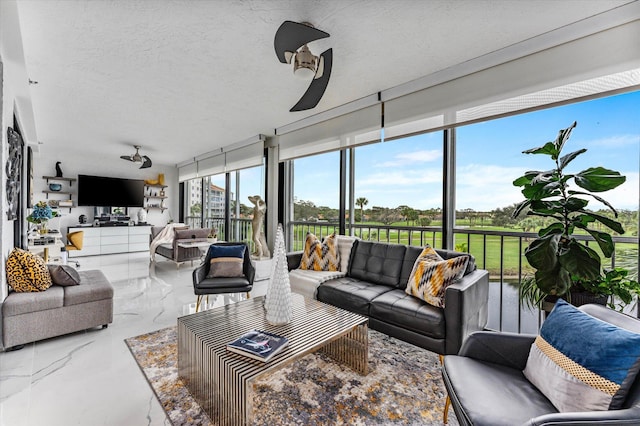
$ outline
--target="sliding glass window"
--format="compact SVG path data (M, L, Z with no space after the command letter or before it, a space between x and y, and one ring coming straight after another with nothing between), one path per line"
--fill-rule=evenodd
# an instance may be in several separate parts
M291 227L295 250L301 249L307 231L313 233L320 238L338 230L339 225L340 183L340 154L338 150L328 153L300 158L293 160L293 223Z
M443 132L432 132L381 143L376 143L355 148L354 189L354 234L364 239L420 246L427 244L440 247L441 227L443 171Z

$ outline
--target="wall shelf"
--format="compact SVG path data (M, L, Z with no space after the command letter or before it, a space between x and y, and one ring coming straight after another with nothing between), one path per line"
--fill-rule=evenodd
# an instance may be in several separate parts
M77 179L75 178L56 177L54 176L44 176L41 178L46 179L47 183L48 184L50 180L57 181L62 181L69 182L70 187Z
M168 186L167 185L153 184L145 184L145 195L144 193L145 204L144 209L148 211L151 210L159 210L163 212L169 208L164 206L164 200L168 199L164 191ZM156 200L160 202L153 202Z
M73 202L73 198L75 196L76 192L72 190L73 183L77 180L76 178L49 176L42 176L42 179L46 180L47 189L41 191L44 193L49 205L53 209L69 209L69 213L71 213L71 209L76 207L75 202ZM61 191L53 191L48 188L50 182L60 182L62 186ZM61 201L63 202L68 200L72 201L71 205L60 206L58 203ZM50 201L50 195L59 195L64 196L64 200L57 197L53 197Z

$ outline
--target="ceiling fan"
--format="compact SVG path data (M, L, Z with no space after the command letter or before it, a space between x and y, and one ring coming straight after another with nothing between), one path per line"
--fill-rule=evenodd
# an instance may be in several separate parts
M332 48L325 50L319 57L312 54L307 45L309 43L316 40L329 37L328 33L315 28L308 22L299 23L291 21L286 21L281 24L276 33L274 43L276 54L281 63L294 64L293 70L295 75L299 75L303 78L313 78L308 88L297 104L291 108L290 112L307 110L315 107L322 97L327 87L332 67Z
M140 169L148 168L151 167L152 163L151 159L147 156L141 156L139 153L140 145L133 145L136 150L135 154L127 156L127 155L120 156L121 159L127 160L141 165Z

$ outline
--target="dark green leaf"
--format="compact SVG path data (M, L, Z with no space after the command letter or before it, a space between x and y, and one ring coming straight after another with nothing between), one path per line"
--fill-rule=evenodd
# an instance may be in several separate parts
M577 151L575 151L560 158L560 168L561 170L565 168L573 159L587 151L587 149L581 149Z
M609 234L601 232L595 230L587 229L587 231L595 240L598 244L603 253L606 258L611 258L615 248L612 238Z
M543 183L539 183L526 186L521 192L527 198L533 200L539 200L551 196L556 196L560 194L560 191L556 188Z
M537 175L531 180L531 184L534 185L539 183L543 183L546 184L553 181L557 181L557 178L555 177L554 170L550 170L552 171L548 171L542 172Z
M565 207L569 212L574 212L579 211L588 205L588 201L580 198L572 197L566 200Z
M517 204L511 217L513 218L517 218L521 213L521 212L529 206L531 202L530 200L526 200Z
M557 149L558 153L553 159L557 159L564 146L564 145L569 138L573 129L577 126L577 122L574 121L572 125L565 129L560 130L557 138L555 142L555 145Z
M550 225L549 226L538 231L538 236L542 237L548 234L560 234L564 231L564 227L562 223L557 222Z
M601 266L600 256L592 249L580 243L575 240L571 240L564 251L558 256L558 260L564 269L577 279L582 280L592 280L596 279L600 276Z
M540 270L536 271L535 276L536 284L541 290L547 294L561 296L567 293L571 287L572 283L571 277L569 273L558 265L558 267L554 270Z
M558 155L558 151L556 148L555 144L552 142L547 142L544 146L527 150L523 151L523 153L528 154L543 154L547 155L556 156Z
M575 191L571 190L567 192L571 195L575 195L578 194L587 195L606 205L614 214L617 218L618 214L615 208L608 202L601 197L595 194L588 193L580 191Z
M539 174L544 172L538 171L526 171L524 175L514 181L513 184L515 186L522 186L526 184L528 184Z
M619 222L605 216L595 213L587 211L582 212L587 216L588 216L594 219L603 224L614 231L620 234L624 234L625 230Z
M539 270L555 269L558 261L557 256L558 242L560 238L560 234L553 234L538 238L531 243L526 249L524 254L527 260L532 267Z
M552 214L563 214L563 207L560 201L552 201L532 200L530 208L534 212L547 215Z
M626 177L621 176L619 172L600 167L592 167L581 172L575 175L574 180L576 184L587 191L598 192L602 192L610 190L620 185L626 181Z

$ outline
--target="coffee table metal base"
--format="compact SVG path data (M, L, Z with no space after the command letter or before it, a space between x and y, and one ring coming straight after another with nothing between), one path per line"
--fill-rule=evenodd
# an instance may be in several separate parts
M264 374L274 371L309 353L320 350L339 362L344 363L360 374L366 375L368 366L368 318L299 295L294 293L292 299L294 310L292 323L282 326L271 326L265 320L263 296L178 318L178 367L179 375L197 401L214 422L223 425L241 425L251 423L254 412L251 395L253 382ZM267 363L227 351L226 344L252 328L278 333L289 339L289 346Z

